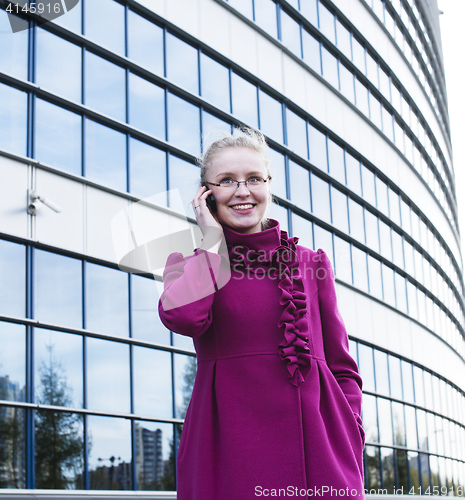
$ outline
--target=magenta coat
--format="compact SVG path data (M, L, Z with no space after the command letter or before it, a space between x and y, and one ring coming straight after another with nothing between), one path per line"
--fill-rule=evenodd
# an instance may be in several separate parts
M327 255L321 250L317 252L295 244L299 240L280 230L278 222L271 220L270 227L262 232L242 235L224 227L231 268L231 279L215 292L188 304L174 308L179 298L202 288L220 271L221 256L208 252L196 251L196 257L185 258L179 253L170 255L164 274L164 290L159 305L160 317L165 326L174 332L193 337L198 361L197 375L181 438L177 460L177 500L246 500L264 496L308 498L317 496L363 498L363 458L364 436L361 419L361 381L356 364L348 352L348 336L337 306L333 271Z

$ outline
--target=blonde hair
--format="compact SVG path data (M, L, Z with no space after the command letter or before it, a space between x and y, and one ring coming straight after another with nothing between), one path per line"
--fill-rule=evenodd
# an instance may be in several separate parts
M265 137L260 131L247 127L235 128L233 135L222 132L213 132L204 137L204 145L209 135L213 134L221 137L212 142L204 151L202 155L197 160L197 164L200 168L200 186L205 185L208 168L210 167L214 159L219 153L227 148L249 148L259 153L263 161L270 182L272 178L270 167L270 160L268 156L268 147ZM262 224L262 230L267 228L268 223L267 214L268 214L273 198L269 189L268 205Z

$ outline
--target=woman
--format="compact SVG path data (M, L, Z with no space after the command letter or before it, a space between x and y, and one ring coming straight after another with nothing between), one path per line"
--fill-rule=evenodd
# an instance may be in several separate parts
M337 308L333 272L328 258L322 250L314 251L297 245L297 239L280 230L279 222L265 218L271 202L269 165L264 137L258 132L247 130L240 137L227 136L213 143L201 159L201 186L193 200L197 222L205 237L213 230L224 236L228 253L222 251L219 242L197 250L191 259L175 253L169 257L164 275L164 289L159 306L161 321L172 331L193 337L197 355L198 369L178 451L178 500L243 500L264 496L298 497L325 496L363 497L363 456L364 437L361 421L361 381L356 364L348 352L348 336ZM231 278L205 294L207 280L221 282L222 266L229 258ZM200 298L176 307L180 296L192 296L198 289ZM216 207L212 206L210 195L216 199Z

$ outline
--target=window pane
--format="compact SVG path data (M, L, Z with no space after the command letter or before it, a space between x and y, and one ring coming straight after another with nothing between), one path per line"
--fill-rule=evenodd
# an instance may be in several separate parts
M131 277L131 301L132 337L138 339L161 344L170 345L170 333L161 322L158 312L158 303L159 295L157 287L157 281L132 274Z
M402 229L411 235L412 233L412 226L410 220L410 208L405 201L401 199L400 204L401 211L402 217Z
M173 35L168 32L166 39L166 48L167 60L166 64L167 72L167 78L171 80L176 84L186 89L195 94L198 94L199 83L198 72L198 51L193 47Z
M223 132L227 134L231 134L231 124L224 121L209 113L202 109L202 147L204 151L206 147L217 139L217 132ZM212 134L208 133L212 132Z
M136 461L137 486L138 490L175 490L175 480L173 472L175 469L173 447L173 425L156 422L141 421L135 423L136 457L141 457L142 459Z
M376 186L377 206L380 211L387 216L389 216L388 197L388 188L386 184L380 178L376 177Z
M394 428L394 444L401 446L405 446L406 442L405 433L404 410L404 404L394 402L393 400L392 405L392 413Z
M406 283L405 278L395 272L395 287L397 304L397 308L406 313L407 313L407 306Z
M312 222L301 217L294 213L292 213L292 232L293 236L299 237L299 244L313 250L313 227Z
M168 124L168 140L178 148L186 150L197 157L200 153L200 121L199 108L187 102L172 94L168 94L168 111L169 115Z
M350 189L356 193L356 194L361 195L361 182L360 165L360 161L355 158L346 151L345 154L346 171L347 185Z
M392 238L393 254L393 262L401 268L404 268L403 242L401 235L394 230L392 230L391 234Z
M407 447L411 448L416 449L418 448L417 437L417 430L415 409L411 406L405 404L405 419L406 427L407 443Z
M337 278L349 283L352 284L352 275L351 254L350 243L335 235L334 238L335 261L334 270L336 274Z
M72 0L65 0L65 4L67 9L66 15L59 16L54 19L53 22L79 34L83 33L82 32L82 13L81 4Z
M263 133L278 142L283 143L283 130L282 107L281 103L260 90L259 93L260 107L260 128ZM306 148L306 132L305 134L305 150Z
M390 394L389 384L388 367L388 358L387 354L378 350L374 350L375 361L376 383L376 392L380 394L386 395Z
M169 155L169 183L170 189L179 189L181 199L184 205L183 208L186 214L189 216L195 217L192 207L192 199L198 189L200 178L200 170L197 166L187 162L175 156ZM180 211L180 207L176 208L170 204L171 208Z
M363 74L367 74L366 73L365 48L354 38L352 38L352 44L353 62Z
M278 221L280 225L281 230L289 231L288 224L288 210L284 207L280 206L272 202L270 210L269 217Z
M81 336L56 331L34 328L34 365L35 396L34 401L39 404L79 408L83 406L83 362L82 349L83 341Z
M179 354L174 354L174 373L176 413L175 418L185 418L188 406L190 401L197 368L196 357Z
M401 368L400 359L396 356L388 355L389 363L389 370L390 384L391 396L398 399L403 399L402 392Z
M382 128L381 107L381 103L378 100L374 95L370 93L369 95L370 111L370 118L375 125L381 130Z
M166 191L166 153L136 139L130 138L130 168L129 172L130 180L130 192L140 198L149 197L155 193Z
M393 121L393 116L382 106L381 105L382 113L382 129L385 135L392 141L394 140Z
M366 446L365 450L366 458L366 467L367 485L368 489L378 490L381 486L381 479L380 456L380 448L376 446Z
M37 59L36 74L36 83L40 86L73 101L81 103L81 53L83 49L58 37L45 30L38 28L37 30L36 55Z
M331 214L330 205L329 190L329 186L327 182L321 179L312 173L311 176L311 190L312 212L318 217L326 222L331 223Z
M356 106L361 110L364 115L368 117L369 115L368 89L355 77L355 86Z
M272 175L272 180L270 188L273 194L282 198L287 199L286 188L285 156L272 149L269 149L268 154L270 161L270 168ZM309 194L309 185L307 191ZM310 203L308 203L308 208L310 207ZM307 177L308 180L308 174Z
M300 0L300 9L304 17L312 24L316 27L318 27L317 6L317 0Z
M126 419L95 416L89 415L87 419L87 423L89 486L90 490L132 490L132 470L131 463L132 459L131 440L131 421Z
M0 351L0 399L19 402L26 401L26 333L25 326L12 323L0 322L0 343L2 347ZM0 415L0 425L4 423L3 419L6 417L7 413L3 409ZM2 448L6 447L3 440Z
M381 269L381 262L368 255L368 265L369 281L370 293L377 298L382 300L383 296L382 284Z
M363 207L356 202L349 198L349 210L350 230L350 234L360 242L365 243L365 231L364 226Z
M336 17L336 25L337 45L339 49L344 53L349 60L352 60L351 39L351 34L349 30L345 26L341 24L339 20Z
M81 175L81 142L81 116L49 103L36 98L36 122L35 145L35 158L39 161L65 170L77 175Z
M167 375L171 373L171 354L167 352L135 346L133 348L133 376L134 412L139 415L150 416L154 416L160 418L168 418L172 417L172 390L171 377Z
M130 413L130 400L129 393L130 389L129 358L129 346L124 344L95 338L86 338L86 347L87 391L87 406L89 409L102 411L126 413Z
M393 435L391 411L390 405L390 401L386 399L382 398L378 398L378 414L379 422L380 442L381 444L392 445L393 443Z
M94 181L111 187L121 191L126 191L127 186L126 159L126 135L102 125L87 118L85 123L86 127L85 172L85 176Z
M60 255L36 249L34 253L34 318L44 322L55 323L77 328L82 328L82 266L81 261Z
M254 127L258 127L257 87L234 73L232 73L232 111L235 116L245 124Z
M164 93L163 89L131 73L129 75L129 123L133 126L149 134L165 140L165 126Z
M384 301L393 306L394 308L396 305L395 294L394 275L394 271L390 268L384 264L382 264L383 287L384 297Z
M326 136L321 132L312 126L313 125L308 124L308 132L309 150L310 162L317 167L326 172L328 168L327 163L327 155Z
M310 196L309 171L290 160L289 161L289 170L290 188L291 200L301 208L307 211L310 211Z
M379 220L380 245L381 256L382 255L389 260L392 260L391 233L391 228L386 224L383 221Z
M353 73L350 71L339 61L339 67L340 89L341 93L352 103L355 103L355 96L354 77Z
M26 279L26 259L25 246L2 240L0 240L0 255L2 255L2 259L0 259L0 314L4 314L14 316L25 317L26 310L26 291L25 287Z
M365 210L365 222L366 242L367 246L373 250L379 253L379 241L378 222L378 218L369 211Z
M314 224L314 248L315 250L319 249L323 249L327 255L334 267L333 258L333 237L332 233L318 225L319 224Z
M42 489L83 489L84 442L83 433L83 415L68 413L59 411L55 412L47 410L39 410L34 412L35 487ZM55 387L51 387L49 391L55 391Z
M320 43L310 34L304 29L302 29L303 58L306 64L312 69L319 74L321 74L321 66L320 47Z
M6 73L23 80L27 80L27 65L28 43L28 22L16 16L12 16L16 25L25 29L13 33L10 23L9 16L5 11L0 9L0 32L2 36L2 49L0 52L0 71Z
M378 429L377 407L376 402L376 398L377 397L363 393L363 398L362 408L363 414L362 413L363 422L363 427L365 431L366 437L366 442L379 442Z
M255 22L263 29L273 37L277 38L277 15L276 4L271 0L254 0L255 16Z
M125 17L124 6L112 0L92 0L86 1L84 10L85 16L85 36L99 44L121 55L125 56Z
M320 2L318 6L319 16L319 27L323 34L334 44L336 43L335 32L335 18L333 14Z
M402 375L403 385L404 399L409 402L414 402L413 382L412 365L407 362L402 360L401 365L402 363Z
M89 263L86 263L86 327L87 329L119 336L128 336L128 275L120 271Z
M13 471L4 472L2 479L2 488L26 489L26 414L25 410L15 407L3 406L0 415L0 425L3 432L2 447L2 458L7 465Z
M378 63L372 58L370 54L366 54L367 76L368 78L375 87L378 88L379 84L378 75Z
M26 156L27 118L27 95L26 93L0 83L0 148L22 156ZM3 47L0 52L4 52Z
M395 487L395 478L394 455L394 450L389 448L380 448L381 461L382 465L382 472L383 486L389 491L394 491Z
M420 486L419 472L420 470L418 458L418 453L412 452L408 452L408 457L409 469L411 484L414 488L419 488Z
M363 344L359 344L359 365L360 373L362 377L364 386L364 390L374 392L375 390L374 366L373 361L373 349L370 347Z
M205 99L226 112L230 112L229 72L228 68L220 64L203 53L200 54L201 71L201 91L202 95Z
M349 233L348 219L347 196L338 190L331 186L331 197L332 217L332 221L333 225L345 233Z
M85 52L85 104L99 112L123 122L126 122L125 71L123 68L95 55L90 52ZM98 81L98 85L94 84Z
M352 245L352 259L353 267L354 285L366 292L368 292L368 286L367 263L367 254L363 251Z
M374 206L376 205L375 178L374 174L369 170L362 164L361 166L362 180L363 194L363 198Z
M129 10L128 13L128 57L141 66L160 76L164 76L163 37L163 29L140 16Z
M300 117L288 109L286 110L287 132L287 138L288 146L291 150L295 152L305 159L308 157L307 148L307 141L306 122Z
M328 139L328 155L329 171L332 176L336 179L344 185L346 180L345 174L344 157L344 150L330 139Z
M285 12L281 9L281 28L282 32L281 35L283 44L293 53L300 58L302 56L301 51L300 29L300 25L292 18Z
M328 81L334 88L339 89L338 65L338 61L335 56L328 51L325 47L321 47L322 63L322 74L326 81Z

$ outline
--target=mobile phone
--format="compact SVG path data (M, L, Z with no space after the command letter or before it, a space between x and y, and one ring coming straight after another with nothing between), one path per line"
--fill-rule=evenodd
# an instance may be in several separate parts
M210 194L206 199L206 203L211 212L217 212L217 206L215 196L214 198L213 194Z
M206 203L211 212L215 213L217 210L216 200L212 193L209 195L208 195L206 199ZM208 186L204 185L208 191Z

